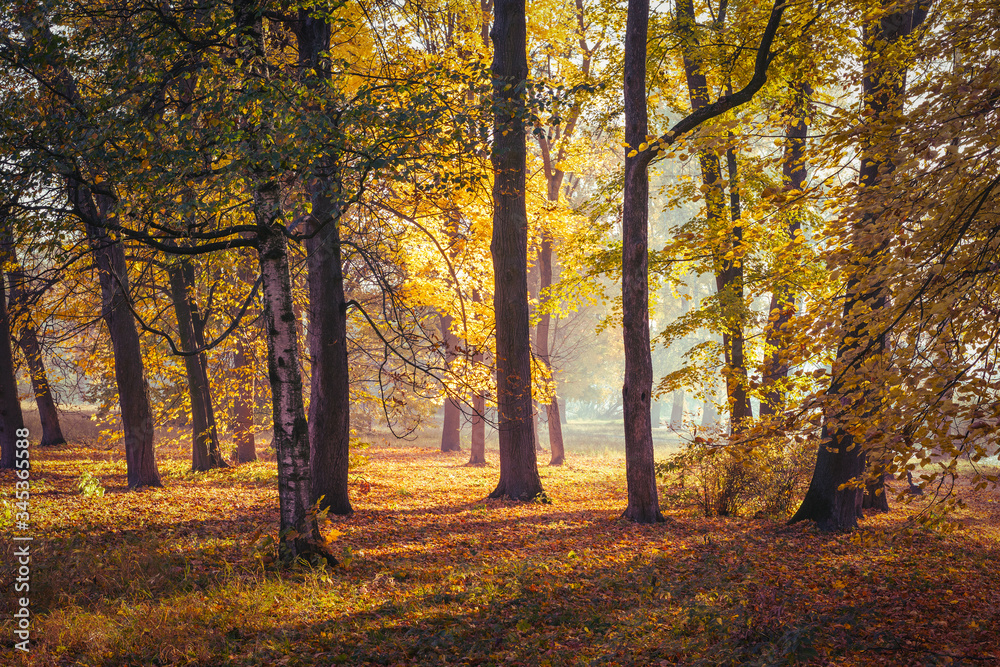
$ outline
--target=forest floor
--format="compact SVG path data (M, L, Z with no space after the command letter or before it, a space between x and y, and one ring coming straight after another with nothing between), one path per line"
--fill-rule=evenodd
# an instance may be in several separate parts
M943 664L1000 665L1000 557L1000 493L960 489L968 505L955 516L951 533L930 532L911 521L917 503L867 520L851 535L833 535L774 519L704 518L693 507L664 507L667 523L643 527L619 520L626 501L623 457L616 451L570 453L564 467L539 467L551 504L522 504L484 500L498 479L497 452L489 450L490 467L465 467L468 452L443 454L432 449L430 437L424 443L381 443L362 452L370 459L351 475L354 515L332 519L324 528L342 562L337 567L280 569L271 561L277 522L276 468L268 460L207 473L190 473L186 451L158 449L164 488L128 493L122 452L88 441L32 453L30 608L34 615L30 655L13 649L12 472L0 474L3 567L0 598L0 665L629 665L920 665ZM106 490L104 496L81 494L87 486Z

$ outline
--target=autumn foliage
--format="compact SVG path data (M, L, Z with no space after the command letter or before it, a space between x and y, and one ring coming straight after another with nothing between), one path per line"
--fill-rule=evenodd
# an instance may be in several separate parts
M997 600L988 570L995 552L1000 416L1000 29L995 0L621 0L484 0L468 2L46 0L8 3L0 11L0 516L5 533L3 582L32 595L3 601L1 627L32 638L0 647L5 661L41 664L862 664L996 663Z

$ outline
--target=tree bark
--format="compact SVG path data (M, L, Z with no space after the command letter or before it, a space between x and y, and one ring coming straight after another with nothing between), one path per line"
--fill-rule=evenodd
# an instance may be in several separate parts
M546 224L542 230L538 261L539 265L539 304L543 307L536 333L536 347L538 360L549 374L551 387L551 398L546 407L551 457L549 465L561 465L566 457L562 429L564 416L559 407L557 385L552 371L550 330L552 317L549 309L544 307L541 300L548 297L546 291L553 283L553 236ZM553 143L552 132L538 133L538 139L547 186L547 199L551 207L558 206L559 196L566 174L560 166L566 157L568 143L573 136L583 106L577 101L571 108L563 126L555 128L555 141L559 143L556 155L552 155ZM581 61L580 71L584 78L590 77L593 52L587 42L585 9L582 0L576 0L576 14Z
M845 332L838 347L825 407L821 443L810 485L801 505L788 523L811 519L824 531L846 531L854 529L863 514L863 495L866 454L863 442L857 440L851 428L874 417L868 390L857 391L864 381L864 366L883 351L887 331L868 331L868 319L884 307L887 299L880 281L870 282L870 274L878 269L889 243L887 238L863 248L855 242L858 260L849 273L844 310ZM886 61L881 49L909 35L926 17L930 3L922 0L909 9L889 15L866 27L863 90L866 115L870 123L884 122L886 117L900 107L905 89L905 69ZM877 196L878 185L892 169L891 146L870 144L862 146L859 182L862 197ZM878 226L878 214L870 209L854 223L855 234Z
M313 503L310 464L309 430L304 411L297 334L293 309L285 238L279 229L263 225L259 237L259 252L263 286L264 321L268 347L268 366L271 383L274 431L273 442L277 454L280 530L279 553L281 559L287 562L316 552L321 541L317 521L310 509ZM266 213L274 205L267 205L267 209L258 212L258 220L265 221L273 218ZM256 199L270 198L257 194Z
M76 171L64 173L68 201L74 213L83 223L98 275L102 299L102 315L108 327L115 360L115 372L124 436L128 485L131 490L147 486L160 487L161 483L154 456L154 424L150 406L139 337L129 303L129 282L123 245L119 240L112 237L108 230L116 227L113 201L109 195L92 193L89 187L79 179ZM63 64L53 66L51 79L46 83L54 88L62 99L75 107L82 104L76 83L71 73ZM35 41L39 36L47 46L56 43L48 25L43 19L23 9L18 18L27 29L29 47L36 47Z
M444 415L440 450L444 452L461 451L461 409L457 402L451 397L447 397L444 404ZM453 319L452 315L442 315L440 319L440 330L445 352L446 363L450 367L457 355L456 350L458 338L450 330Z
M234 403L234 437L236 448L236 462L245 463L257 460L254 426L254 414L256 403L256 370L247 351L247 344L244 331L238 331L235 338L234 373L238 382Z
M192 421L192 470L197 471L228 467L221 454L211 395L211 389L208 377L206 355L202 352L183 356L188 382ZM201 347L195 324L196 315L191 292L194 286L193 268L186 259L170 265L167 269L175 314L178 322L178 335L182 349L190 351Z
M249 349L251 336L245 325L235 332L234 373L237 384L234 401L233 428L234 439L236 446L236 459L238 463L257 461L254 419L256 408L256 389L257 369ZM240 257L237 271L239 279L248 286L255 281L255 272L251 266L249 257Z
M485 453L485 397L481 392L477 391L473 396L473 409L474 413L471 420L471 435L470 458L468 465L472 465L477 466L486 464ZM474 356L474 363L482 363L482 355L478 354Z
M108 327L112 344L126 456L128 485L130 489L162 486L154 456L154 424L144 372L144 365L138 332L129 304L129 282L123 244L111 237L106 228L112 227L109 209L113 204L104 197L99 197L97 205L86 186L70 177L68 188L70 202L83 220L97 271L102 295L102 315Z
M312 482L312 500L335 515L346 515L352 512L348 491L350 451L350 380L347 344L347 312L341 251L340 220L343 210L337 198L342 194L334 157L325 155L320 170L307 185L312 205L308 221L311 237L306 241L309 293L309 347L312 371L310 388L309 435ZM311 16L309 10L301 9L298 16L297 35L301 75L308 87L315 89L330 79L329 65L325 55L330 47L331 28L324 18Z
M723 336L726 354L727 388L731 414L731 431L735 434L744 430L753 417L748 391L748 376L745 360L745 337L744 276L742 259L743 231L741 220L741 203L739 187L739 178L735 148L731 146L727 149L727 166L730 195L730 207L732 227L729 246L722 249L735 255L730 259L723 258L721 274L717 274L717 286L720 293L728 292L733 303L730 307L734 312L728 315L724 314L724 320L727 324Z
M10 322L7 312L3 272L0 270L0 469L13 469L15 465L16 440L19 439L18 431L24 428L23 416L18 396L16 379L14 373L13 355L10 332ZM0 253L0 262L4 259Z
M784 401L784 391L781 385L788 375L790 354L788 325L796 308L796 296L791 282L781 281L772 293L769 310L769 318L765 336L765 357L762 371L762 382L766 390L760 408L761 418L772 416L782 409ZM805 144L808 133L808 103L813 90L806 82L796 82L793 86L789 122L785 132L785 143L782 168L783 174L783 187L786 192L800 192L804 189L807 177L807 170L805 158ZM775 261L776 267L796 262L795 238L801 233L802 216L796 207L789 214L787 230L789 238L788 250L779 253Z
M734 149L727 150L727 168L730 186L730 205L732 228L727 244L716 250L716 285L722 317L722 332L728 404L732 433L741 432L752 415L747 389L747 373L744 361L743 306L743 271L740 250L742 243L741 206L737 180L737 164ZM692 114L710 105L707 76L704 71L700 47L694 33L695 15L693 0L680 0L677 5L678 25L683 37L682 52ZM719 155L712 150L701 150L699 154L703 183L706 188L706 215L709 229L725 228L724 198Z
M313 503L309 426L305 417L296 314L293 307L286 242L282 225L281 184L274 174L263 171L251 175L253 210L263 291L262 295L264 327L268 350L268 369L272 395L273 445L277 455L279 512L278 556L285 563L301 558L323 557L329 563L335 562L322 543ZM270 69L265 51L259 4L253 0L238 0L234 5L237 53L243 58L248 71L247 82L269 77ZM248 147L253 153L262 149L262 138L271 130L265 113L263 123L248 130Z
M869 477L866 481L865 489L862 502L862 509L866 509L881 513L887 513L889 510L885 481L886 473L880 472L873 477Z
M624 49L624 98L626 155L624 177L622 233L623 239L622 271L623 333L625 357L625 377L622 394L624 423L628 504L623 517L639 523L650 523L664 521L659 506L654 468L651 413L652 365L648 305L648 162L639 150L646 142L648 123L646 95L646 55L649 7L649 0L629 0Z
M561 425L559 417L556 383L553 374L550 356L550 332L552 315L544 306L536 331L536 347L538 360L549 374L551 394L549 399L545 404L551 456L549 465L560 465L564 462L565 454ZM540 300L546 297L546 291L552 284L552 240L548 230L544 230L539 254L540 286L539 292ZM553 184L550 178L548 198L553 202L553 188L556 202L558 198L558 193L562 178Z
M673 399L671 413L671 427L676 430L683 428L684 402L685 397L683 390L675 390L673 393Z
M494 266L494 304L496 327L497 375L500 451L500 480L489 497L530 500L544 494L538 472L532 423L532 409L527 274L527 222L525 198L526 161L524 84L527 77L525 0L497 0L493 25L490 34L494 45L493 78L494 128L492 158L494 173L494 221L491 248Z
M8 314L12 337L16 339L26 360L42 428L41 446L56 446L66 443L59 421L58 413L48 380L36 328L29 312L25 287L26 276L19 268L9 272L8 277L10 285L10 310ZM19 330L19 334L13 333Z

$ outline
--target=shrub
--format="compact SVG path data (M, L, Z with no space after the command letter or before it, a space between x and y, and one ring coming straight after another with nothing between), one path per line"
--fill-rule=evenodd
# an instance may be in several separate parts
M657 477L663 482L663 496L669 503L695 505L706 516L762 515L783 516L789 513L797 496L807 482L816 448L808 443L775 438L755 442L752 446L720 444L723 437L697 437L686 443L681 451L656 464Z

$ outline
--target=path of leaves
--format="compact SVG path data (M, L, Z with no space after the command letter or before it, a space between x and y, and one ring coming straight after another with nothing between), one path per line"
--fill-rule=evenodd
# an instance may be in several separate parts
M484 501L497 476L497 467L465 468L466 454L443 454L420 447L396 446L370 449L371 462L353 475L355 514L325 526L344 562L331 570L276 570L263 543L276 532L275 464L262 462L204 474L190 474L182 452L163 453L164 489L135 493L125 491L124 465L117 454L88 446L35 452L33 514L35 533L31 596L36 640L29 660L11 649L12 593L3 594L1 663L40 665L614 665L781 664L856 665L1000 664L1000 593L997 582L1000 511L996 490L972 497L958 530L946 535L928 533L906 521L916 505L868 521L856 534L836 537L766 519L704 519L683 508L666 508L667 524L638 527L618 519L626 500L622 458L571 456L566 467L540 469L553 505ZM87 469L108 489L104 497L82 497L75 484ZM10 501L13 476L1 475L3 498ZM10 566L4 569L3 590L12 591ZM9 564L12 546L5 535L4 562Z

